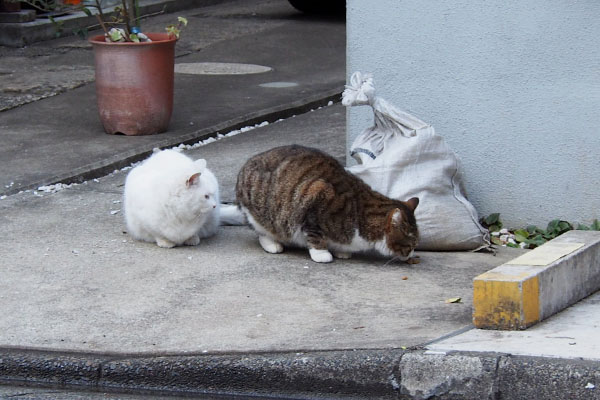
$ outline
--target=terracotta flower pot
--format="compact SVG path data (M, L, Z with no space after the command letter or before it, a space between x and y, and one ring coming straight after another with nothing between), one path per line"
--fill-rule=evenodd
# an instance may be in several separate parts
M140 43L122 42L113 43L105 42L103 34L88 39L93 46L95 57L95 70L97 102L100 118L106 132L110 134L121 133L127 135L146 135L160 133L166 131L171 117L173 105L174 71L174 51L176 39L164 33L147 34L153 41Z

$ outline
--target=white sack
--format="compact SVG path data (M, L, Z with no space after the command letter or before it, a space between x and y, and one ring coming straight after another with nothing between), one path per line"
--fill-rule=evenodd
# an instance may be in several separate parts
M351 83L344 92L342 103L347 106L368 105L372 107L375 115L375 125L364 130L352 144L350 153L360 164L347 168L350 172L360 177L375 190L389 197L405 201L412 197L418 197L420 201L415 213L420 234L419 250L443 251L452 250L476 250L490 245L488 231L479 224L476 210L466 198L458 158L446 144L442 137L436 134L433 127L413 116L397 109L386 101L376 97L371 76L355 72L351 78Z

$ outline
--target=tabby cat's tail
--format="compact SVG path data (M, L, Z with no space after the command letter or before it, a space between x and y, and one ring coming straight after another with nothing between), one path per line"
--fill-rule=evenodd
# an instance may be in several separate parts
M220 204L220 225L233 225L237 226L242 225L246 225L247 221L245 216L236 204Z

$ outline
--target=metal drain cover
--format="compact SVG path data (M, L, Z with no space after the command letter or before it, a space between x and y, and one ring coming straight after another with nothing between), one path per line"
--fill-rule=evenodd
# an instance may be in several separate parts
M233 63L207 62L202 62L198 63L179 63L175 65L175 73L205 75L235 75L252 74L268 72L272 70L272 68L264 66L251 64Z

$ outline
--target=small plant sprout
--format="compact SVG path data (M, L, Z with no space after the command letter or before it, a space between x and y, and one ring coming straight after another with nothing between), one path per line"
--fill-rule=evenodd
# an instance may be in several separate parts
M187 26L188 22L186 18L180 16L179 18L178 16L178 23L169 25L166 28L167 33L168 31L169 36L175 36L178 40L180 36L180 33L183 27Z

